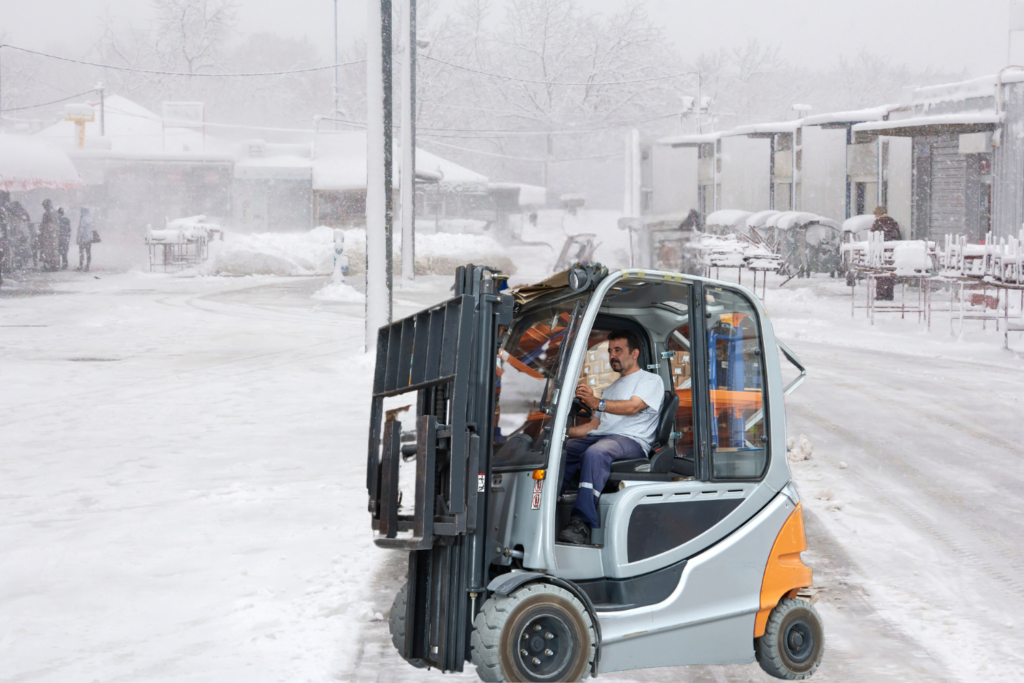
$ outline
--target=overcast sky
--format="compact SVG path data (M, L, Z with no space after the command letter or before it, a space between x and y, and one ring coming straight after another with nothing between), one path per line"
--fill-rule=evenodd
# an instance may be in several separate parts
M995 72L1007 62L1007 19L1010 0L778 0L648 0L652 15L663 22L668 33L679 45L683 56L690 59L701 51L740 45L753 36L765 43L782 45L785 56L796 63L814 66L845 56L853 56L862 48L891 56L894 62L953 71L966 67L974 76ZM106 10L123 21L145 22L151 16L147 0L0 0L0 29L13 44L67 54L80 53L96 35L98 16ZM333 37L331 26L333 0L241 0L241 32L272 31L295 37L307 36L329 54ZM338 0L342 41L354 39L364 32L366 0ZM1017 62L1024 61L1024 34L1015 35L1013 55ZM583 0L609 8L617 6L621 0Z

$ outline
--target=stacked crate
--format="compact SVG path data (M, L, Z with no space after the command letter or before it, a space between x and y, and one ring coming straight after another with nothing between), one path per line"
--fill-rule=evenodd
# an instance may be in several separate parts
M676 351L670 361L670 370L673 388L677 390L683 388L686 381L690 379L691 375L690 354L686 351Z
M611 369L608 352L608 342L606 341L588 350L580 380L580 382L589 386L594 390L595 396L601 398L604 390L619 378L619 374Z

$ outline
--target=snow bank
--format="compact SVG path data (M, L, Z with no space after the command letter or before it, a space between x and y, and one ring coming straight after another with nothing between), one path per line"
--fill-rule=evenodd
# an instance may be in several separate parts
M210 258L196 270L205 275L267 275L290 276L329 275L333 272L334 249L333 229L321 226L304 233L266 233L248 234L226 233L223 241L211 242ZM493 266L507 273L515 273L515 267L502 246L488 236L443 234L419 235L416 241L416 271L417 275L440 274L453 274L457 266L471 262ZM345 247L350 265L350 275L359 275L365 271L365 229L345 230ZM397 271L401 265L401 237L396 233L394 243L394 265Z
M365 302L365 296L350 285L345 283L330 283L313 294L312 298L316 300L347 303L361 303Z

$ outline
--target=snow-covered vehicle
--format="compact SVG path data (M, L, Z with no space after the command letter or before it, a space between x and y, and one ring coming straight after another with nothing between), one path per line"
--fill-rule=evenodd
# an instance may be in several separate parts
M800 680L814 674L823 652L824 628L813 606L798 595L813 579L799 555L806 547L801 504L787 463L785 397L806 375L795 356L776 338L762 304L743 287L677 272L631 269L610 272L596 264L577 265L539 284L501 293L502 276L488 267L459 267L452 299L379 329L366 478L375 545L409 554L408 582L399 589L389 616L393 643L411 665L458 673L470 660L484 681L579 681L588 675L649 667L758 662L771 676ZM613 330L632 329L640 339L640 366L662 378L665 393L649 458L615 461L598 503L600 522L586 546L555 542L574 505L561 496L567 429L574 420L591 418L590 408L574 395L577 384L602 381L599 351ZM802 372L788 387L783 384L778 349ZM401 418L412 422L416 439L403 442ZM404 459L415 472L399 476ZM402 480L416 484L403 495Z

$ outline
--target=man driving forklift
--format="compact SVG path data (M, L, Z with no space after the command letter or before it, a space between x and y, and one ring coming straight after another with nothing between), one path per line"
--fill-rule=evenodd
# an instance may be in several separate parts
M640 339L632 330L617 330L608 336L609 365L621 376L603 391L601 400L597 398L592 388L584 384L577 386L576 396L593 412L593 416L582 424L569 428L565 449L567 456L561 494L579 471L579 490L572 511L571 519L557 537L560 542L575 544L589 544L591 529L601 527L596 503L609 477L612 461L648 457L665 393L663 380L657 375L643 370L639 367Z

